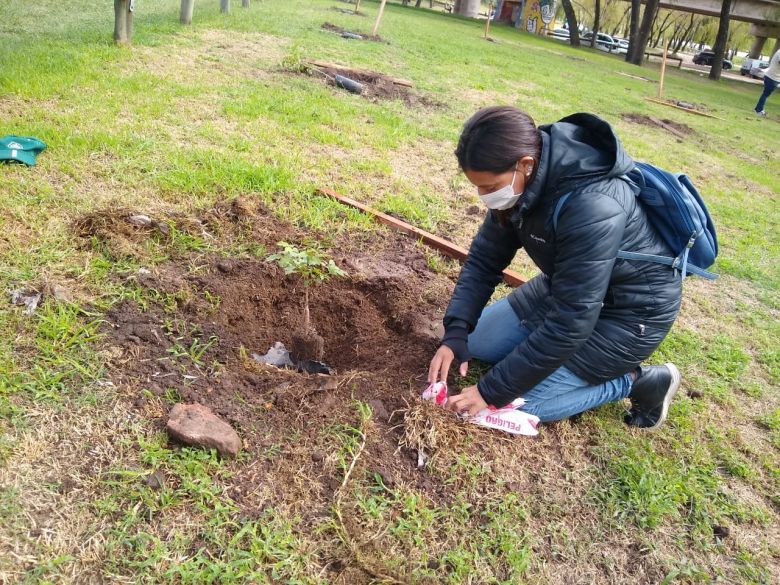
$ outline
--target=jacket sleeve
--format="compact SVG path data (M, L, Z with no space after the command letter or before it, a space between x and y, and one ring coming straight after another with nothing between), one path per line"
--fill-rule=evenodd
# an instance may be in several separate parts
M502 407L532 388L552 373L577 352L591 335L597 323L627 220L625 211L615 199L595 193L582 194L561 209L556 230L554 272L550 275L552 303L543 323L504 359L493 367L478 383L479 390L486 402L497 407Z
M510 263L520 246L515 226L510 223L501 225L490 210L471 244L467 258L463 266L457 283L443 320L445 330L461 327L469 334L475 327L481 313L502 277L502 272Z

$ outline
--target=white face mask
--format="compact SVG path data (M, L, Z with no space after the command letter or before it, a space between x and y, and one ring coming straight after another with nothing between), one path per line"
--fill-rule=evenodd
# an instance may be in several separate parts
M515 194L514 189L514 182L517 172L517 167L513 174L511 182L507 185L491 193L478 196L489 209L498 210L504 210L509 209L515 205L523 193Z

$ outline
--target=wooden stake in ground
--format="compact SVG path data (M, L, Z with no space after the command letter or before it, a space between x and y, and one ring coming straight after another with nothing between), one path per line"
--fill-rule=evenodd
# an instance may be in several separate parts
M387 0L382 0L380 6L374 26L372 33L373 36L376 36L377 32L383 13L385 6Z
M669 41L667 38L664 43L663 53L661 67L659 83L658 90L658 98L663 100L663 88L668 49Z
M356 0L356 6L355 4L354 14L359 14L359 9L361 1L362 0Z
M220 0L220 11L223 13L228 13L230 10L230 0Z
M181 24L187 25L191 25L193 16L194 6L194 0L182 0L181 3L180 16L180 20Z
M114 0L115 18L114 40L117 45L128 45L132 43L134 3L134 0Z
M492 10L493 12L493 6L492 2L490 2L488 8L488 16L486 22L486 26L484 38L486 40L488 40L489 36L489 32Z

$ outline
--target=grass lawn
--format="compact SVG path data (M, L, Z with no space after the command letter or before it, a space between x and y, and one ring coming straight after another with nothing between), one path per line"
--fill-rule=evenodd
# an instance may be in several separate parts
M325 23L368 34L379 3L364 0L360 17L335 10L339 0L262 0L220 15L218 1L197 3L193 27L180 27L176 0L137 1L133 47L112 46L113 13L108 3L0 0L0 134L34 135L49 144L36 166L0 165L0 583L775 583L780 581L780 156L780 96L769 97L766 120L752 113L760 88L735 81L712 82L696 73L667 69L665 96L695 104L714 119L650 103L659 73L655 65L637 69L609 55L534 37L500 25L490 29L498 44L483 41L481 23L389 2L377 41L347 40L320 27ZM544 428L537 439L514 438L467 427L416 399L436 342L419 327L440 318L457 273L457 265L314 192L327 186L467 246L482 219L473 190L459 173L452 153L463 121L479 107L497 103L516 104L543 124L577 111L590 111L612 122L632 157L689 174L706 198L720 233L719 281L686 280L681 316L652 361L678 363L684 380L666 426L652 435L624 427L619 403ZM339 373L333 387L313 376L259 367L249 356L286 337L300 315L300 285L264 261L281 239L324 250L349 274L312 288L312 315L326 341L326 357ZM164 431L168 409L180 400L205 402L239 430L245 448L235 460L173 443ZM366 69L413 81L409 99L373 99L348 93L305 71L309 58ZM32 316L10 301L12 290L43 291L43 299ZM666 119L686 135L684 140L657 126L637 123L642 116ZM530 277L535 268L519 253L513 268ZM139 227L126 221L131 214L147 214L155 223Z

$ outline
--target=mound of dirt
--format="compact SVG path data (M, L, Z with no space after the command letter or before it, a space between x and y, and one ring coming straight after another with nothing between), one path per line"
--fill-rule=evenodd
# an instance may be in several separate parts
M321 27L323 30L335 33L343 36L346 34L348 38L358 40L366 40L387 43L381 36L362 33L357 33L353 31L350 31L339 26L325 21Z
M328 63L310 62L306 69L307 74L321 78L330 85L340 87L336 76L343 77L363 85L361 95L369 99L377 100L396 99L404 101L408 106L441 107L440 103L428 97L417 94L411 89L411 82L399 79L377 72L364 69L350 68Z
M694 130L685 124L666 119L656 119L643 114L633 113L623 113L620 118L632 123L662 128L667 130L678 136L687 136L692 134Z

